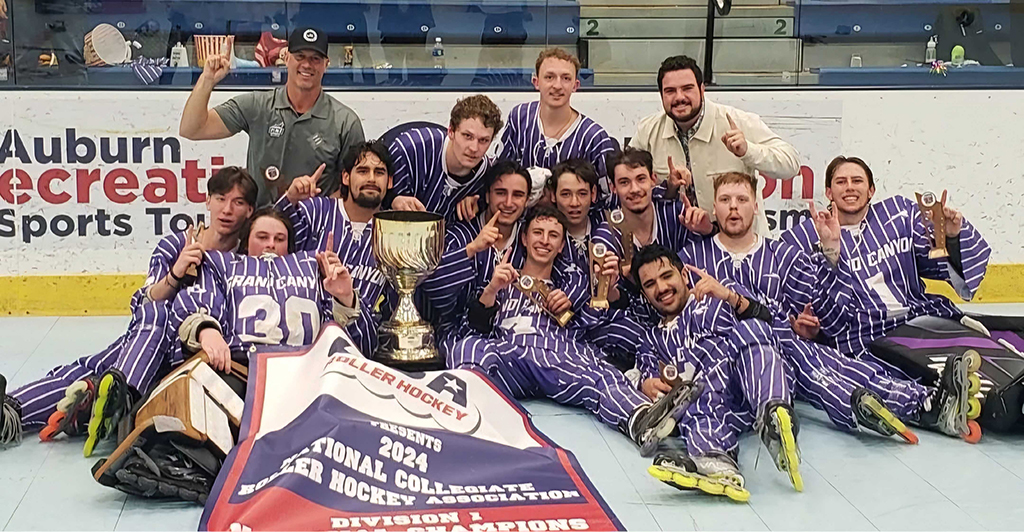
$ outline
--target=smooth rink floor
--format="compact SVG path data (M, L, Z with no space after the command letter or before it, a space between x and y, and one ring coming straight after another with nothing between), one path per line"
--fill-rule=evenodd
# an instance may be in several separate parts
M867 433L849 435L833 428L822 414L803 404L797 406L801 421L800 445L805 492L794 493L785 474L777 471L756 437L748 433L741 441L740 464L753 497L745 504L690 492L680 492L651 478L645 471L650 461L641 457L631 442L587 413L542 401L525 402L538 429L575 454L584 470L628 530L1014 530L1024 529L1024 507L1020 502L1024 489L1024 436L985 435L978 446L919 429L920 445L913 446ZM140 499L100 486L90 477L90 468L97 458L82 458L82 440L41 443L30 433L20 446L0 451L0 526L5 530L196 530L202 509L195 504ZM6 375L12 388L45 374L50 368L103 348L124 331L128 317L0 318L0 372ZM973 312L1024 315L1024 304L1002 305L966 305Z

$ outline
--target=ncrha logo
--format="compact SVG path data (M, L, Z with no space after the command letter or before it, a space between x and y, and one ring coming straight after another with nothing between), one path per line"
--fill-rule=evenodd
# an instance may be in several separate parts
M331 344L328 361L324 367L324 373L337 373L357 380L366 390L383 399L395 399L404 410L417 417L430 417L444 429L460 433L471 434L479 428L481 416L477 407L468 401L468 383L455 372L449 371L405 374L363 357L342 330L337 332L341 334Z

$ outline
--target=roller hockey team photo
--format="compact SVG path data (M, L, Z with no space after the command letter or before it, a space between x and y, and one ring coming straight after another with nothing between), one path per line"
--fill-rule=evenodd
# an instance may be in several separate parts
M1024 209L1014 185L1024 179L1024 2L752 0L337 0L281 5L263 2L0 0L0 530L120 530L506 532L652 530L1010 530L1023 528L1018 498L1024 486L1024 237L1018 225Z

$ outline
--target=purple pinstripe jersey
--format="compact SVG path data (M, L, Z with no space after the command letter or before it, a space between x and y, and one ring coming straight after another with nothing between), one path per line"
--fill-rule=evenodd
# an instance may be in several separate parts
M719 359L732 359L732 354L726 347L728 343L727 339L737 323L735 312L725 303L715 298L707 297L699 302L691 295L680 315L671 321L645 327L640 350L637 356L637 368L640 372L642 379L656 377L658 373L658 361L676 365L681 372L685 363L689 362L697 369L714 366Z
M158 243L150 259L148 273L144 285L133 294L130 304L130 309L133 314L137 311L139 306L145 302L148 289L154 284L167 276L186 244L186 233L172 233L161 239Z
M843 228L839 280L851 298L846 308L847 328L836 338L839 349L846 354L858 354L866 351L871 341L886 334L914 317L925 315L959 319L963 313L945 297L925 293L924 278L946 281L967 301L972 298L984 276L991 250L976 228L964 219L960 240L964 275L962 279L944 259L929 259L930 237L916 201L902 196L896 196L872 204L857 231ZM809 252L819 240L811 220L807 219L781 235L782 239Z
M589 276L589 245L592 241L597 230L604 221L605 214L603 209L595 206L591 208L588 214L590 225L589 232L581 239L576 239L567 233L565 247L563 252L567 257L570 262L573 269L578 269Z
M702 240L703 236L692 232L685 228L678 218L684 210L683 203L673 200L655 199L651 201L655 212L654 221L654 230L652 236L652 243L660 244L677 252L688 244ZM603 243L621 258L623 254L620 231L604 220L595 232L593 237L593 241ZM639 297L634 297L630 309L634 316L640 323L649 324L657 322L659 318L656 310L644 299L641 292ZM638 289L632 286L631 280L621 279L620 285L634 293L639 293ZM633 248L635 253L640 247L634 238Z
M383 315L388 315L397 296L393 288L377 267L372 248L373 221L368 222L361 232L356 229L347 214L342 200L320 197L314 197L292 205L284 197L276 204L291 220L295 229L296 250L317 252L326 249L328 236L333 232L334 238L334 250L351 273L354 287L359 293L362 310L360 317L346 328L362 352L370 356L377 347L377 332Z
M448 144L447 131L433 128L420 128L406 131L400 134L388 148L393 159L395 171L392 189L396 195L416 197L429 211L437 213L452 221L456 219L456 205L467 196L481 194L483 189L483 177L492 161L486 155L466 183L462 184L448 173L444 155L445 149Z
M206 252L199 278L194 285L178 293L169 322L175 331L190 314L206 312L219 322L225 340L233 352L244 351L254 344L299 346L311 344L318 334L322 323L333 319L331 298L322 287L318 265L313 252L300 252L280 257L269 255L258 258L226 252Z
M716 236L689 245L680 252L680 257L683 262L704 270L719 281L730 280L743 286L761 303L771 310L776 326L790 330L789 317L800 314L807 303L811 303L824 331L831 336L838 334L844 324L842 305L833 296L837 288L836 270L830 266L821 252L809 255L793 245L775 240L758 237L758 242L752 250L744 256L733 257L722 245ZM691 274L691 287L694 280Z
M456 323L460 322L469 297L474 297L490 282L495 267L501 259L503 252L499 252L492 247L476 254L470 260L465 251L467 246L479 233L485 222L486 211L468 222L455 222L448 225L444 252L437 269L420 287L444 323ZM567 287L566 292L576 309L590 300L585 271L574 266L564 248L556 258L552 273L552 280L556 285ZM517 222L510 244L512 248L510 263L517 269L522 268L527 255L519 234L521 224Z
M509 113L507 122L502 132L498 135L499 141L493 148L497 156L520 162L525 167L537 166L550 169L560 162L573 158L580 158L588 161L593 165L602 181L606 178L605 155L615 150L616 145L603 128L591 119L580 113L577 119L559 139L549 139L544 135L539 113L540 101L533 101L515 106Z
M499 307L491 334L492 338L523 346L535 347L559 354L596 357L597 353L583 338L589 331L606 323L612 314L607 312L595 310L585 306L575 309L575 316L563 327L559 326L556 321L543 311L518 289L510 286L497 294L496 303ZM560 288L556 283L547 281L548 286L553 289Z

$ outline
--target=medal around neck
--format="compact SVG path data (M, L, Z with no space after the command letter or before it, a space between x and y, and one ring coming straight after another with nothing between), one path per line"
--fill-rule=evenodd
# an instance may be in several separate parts
M931 191L927 191L923 193L915 193L920 210L925 221L925 226L930 227L932 234L932 247L929 253L929 258L933 259L940 258L944 258L949 256L946 246L945 218L944 211L946 199L946 191L944 190L942 194L941 199L937 199L935 194Z
M433 328L418 313L413 300L413 292L436 268L444 249L445 226L443 217L434 213L403 211L383 211L374 216L372 247L378 268L398 292L398 301L392 318L382 323L378 333L379 345L373 357L380 362L405 371L418 371L444 369L444 359L436 348Z

